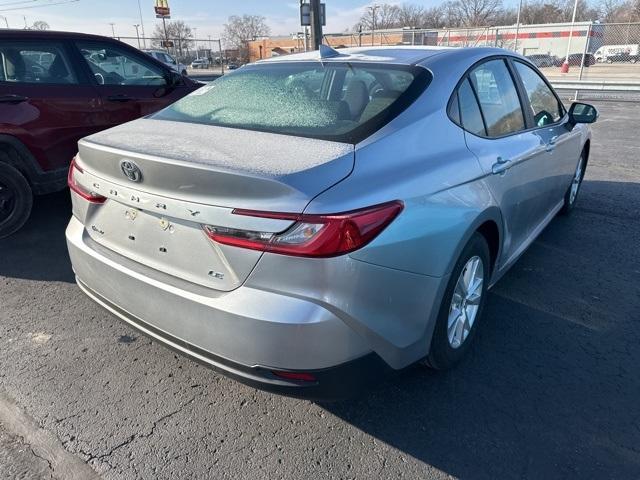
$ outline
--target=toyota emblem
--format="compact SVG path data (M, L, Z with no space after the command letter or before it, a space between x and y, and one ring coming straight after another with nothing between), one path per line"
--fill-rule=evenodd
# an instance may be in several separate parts
M134 162L127 160L122 160L120 163L121 170L126 177L133 182L140 182L142 179L142 173L140 169Z

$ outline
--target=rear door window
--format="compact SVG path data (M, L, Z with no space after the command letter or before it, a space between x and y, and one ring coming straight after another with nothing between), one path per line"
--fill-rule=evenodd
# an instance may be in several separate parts
M55 42L24 42L0 41L0 82L34 84L77 84L78 80L63 44Z
M477 95L485 122L488 136L497 137L517 132L525 129L525 120L515 84L504 60L498 59L485 62L470 72L469 79Z
M481 112L474 92L468 79L465 79L460 86L458 90L459 110L460 120L464 129L476 135L482 136L486 136L486 131Z

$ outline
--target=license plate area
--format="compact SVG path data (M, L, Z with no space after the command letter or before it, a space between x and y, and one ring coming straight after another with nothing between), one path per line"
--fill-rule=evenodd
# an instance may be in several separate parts
M231 263L238 253L228 255L228 247L214 244L206 237L200 224L170 217L127 206L114 201L108 201L93 212L87 219L86 229L91 238L97 243L140 264L196 284L224 291L228 291L240 286L259 258L247 250L248 256L243 258L237 270Z

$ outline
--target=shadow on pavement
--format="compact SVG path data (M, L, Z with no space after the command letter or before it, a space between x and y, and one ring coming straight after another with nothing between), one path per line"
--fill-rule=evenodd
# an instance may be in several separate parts
M63 191L35 198L31 217L23 228L12 236L0 241L0 276L45 281L56 281L75 282L69 259L64 234L68 222L71 216L71 204L69 190Z
M582 197L572 217L557 217L508 274L496 285L488 299L485 320L469 357L452 372L437 372L415 366L384 383L366 397L348 402L322 405L325 409L358 428L409 455L458 478L640 478L640 374L640 206L640 183L587 181L583 186Z

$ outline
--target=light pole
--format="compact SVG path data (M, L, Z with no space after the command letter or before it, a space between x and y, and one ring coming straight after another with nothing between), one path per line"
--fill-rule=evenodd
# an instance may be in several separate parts
M561 69L561 73L568 73L569 69L569 59L571 44L573 33L576 15L578 4L578 0L575 0L570 30L569 33L567 49L565 61L562 65Z
M376 13L377 11L380 7L380 5L376 4L373 5L367 8L371 13L372 17L372 21L371 42L372 47L375 43L376 18Z
M8 22L7 17L6 17L2 15L0 15L1 18L4 19L6 26L7 30L8 29L10 28Z
M520 26L520 22L522 6L522 0L520 0L518 9L517 14L517 21L515 39L515 43L514 50L517 54L518 42L518 38Z
M134 24L133 26L135 27L136 31L137 40L138 44L138 47L140 50L141 46L140 38L139 34L139 30L138 30L140 26L139 24Z
M115 23L108 23L111 25L112 31L112 37L115 38L115 28L114 30Z
M140 19L140 23L142 31L143 43L143 44L146 49L146 41L145 34L144 25L140 0L138 0L139 13Z
M221 73L223 76L225 72L224 67L224 57L222 48L222 44L220 39L218 39L218 43L219 47L221 62Z
M199 59L198 45L197 42L197 27L195 27L193 28L194 34L194 41L196 53L196 59Z

